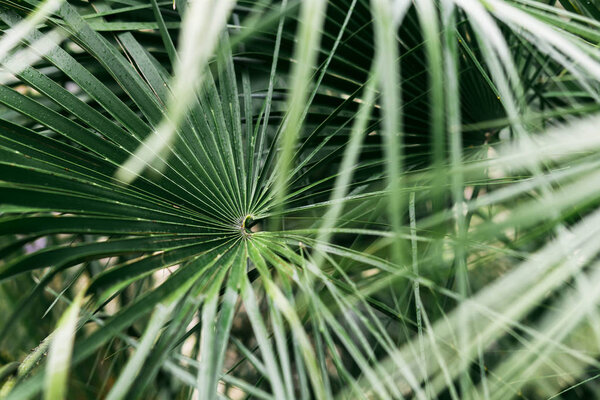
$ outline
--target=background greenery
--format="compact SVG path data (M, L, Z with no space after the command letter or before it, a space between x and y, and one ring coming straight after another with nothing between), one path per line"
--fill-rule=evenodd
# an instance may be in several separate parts
M0 398L218 399L431 399L600 399L600 324L599 308L600 194L600 6L596 1L472 0L285 0L65 1L0 1L0 312Z

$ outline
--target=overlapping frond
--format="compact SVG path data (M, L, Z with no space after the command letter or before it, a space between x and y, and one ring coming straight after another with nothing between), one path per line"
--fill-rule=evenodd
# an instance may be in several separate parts
M600 12L592 3L575 0L555 5L526 0L310 1L117 1L95 2L27 0L0 4L0 67L0 398L133 398L390 399L550 397L576 388L583 399L595 390L591 384L598 361L598 242L599 164L600 54L597 47Z

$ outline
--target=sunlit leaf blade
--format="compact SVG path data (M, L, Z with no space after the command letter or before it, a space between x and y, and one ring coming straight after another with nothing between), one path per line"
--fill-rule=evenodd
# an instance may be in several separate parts
M44 398L50 400L59 400L67 398L67 383L70 367L72 350L77 326L78 318L84 292L80 292L73 302L67 309L59 321L57 328L53 333L50 346L48 352L48 357L45 381Z
M600 10L594 2L574 0L545 3L528 0L394 0L78 1L5 0L0 7L0 395L9 399L49 398L167 399L503 399L596 398L600 345L598 281L600 178L600 119Z

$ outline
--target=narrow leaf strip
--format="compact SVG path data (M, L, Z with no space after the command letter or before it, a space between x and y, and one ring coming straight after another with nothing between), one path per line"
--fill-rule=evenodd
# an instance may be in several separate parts
M56 330L52 336L52 340L50 345L46 370L44 396L44 400L61 400L66 398L68 377L78 316L84 293L82 290L60 319Z

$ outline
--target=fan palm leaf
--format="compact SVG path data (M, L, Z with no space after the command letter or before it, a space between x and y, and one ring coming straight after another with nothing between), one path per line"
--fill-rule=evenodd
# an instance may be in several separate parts
M593 370L598 365L598 297L592 289L597 282L599 176L597 171L600 56L597 48L598 6L576 0L551 4L522 0L367 1L363 0L146 2L127 0L97 2L8 0L0 4L2 81L0 85L0 318L0 397L9 398L248 398L277 399L312 398L512 398L524 393L533 398L596 393Z

